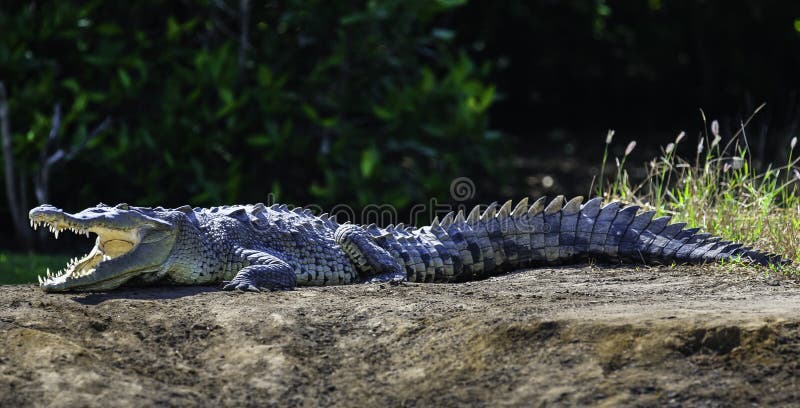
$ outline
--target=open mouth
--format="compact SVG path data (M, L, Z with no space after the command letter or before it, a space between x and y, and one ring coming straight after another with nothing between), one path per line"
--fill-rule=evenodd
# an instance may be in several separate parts
M137 228L129 230L115 229L100 225L86 225L82 222L75 222L59 217L31 217L31 226L35 229L42 227L48 228L50 232L54 234L57 240L62 231L68 230L74 233L91 237L92 233L97 235L93 248L84 256L71 259L64 268L56 272L52 272L48 269L44 277L38 276L39 283L42 287L79 285L85 280L87 284L93 282L94 273L102 263L110 261L134 250L141 240L139 232Z

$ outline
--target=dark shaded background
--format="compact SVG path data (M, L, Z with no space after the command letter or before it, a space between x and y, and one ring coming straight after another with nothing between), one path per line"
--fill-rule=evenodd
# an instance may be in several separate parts
M35 205L34 182L45 158L60 148L77 151L74 159L52 166L49 201L70 210L101 202L172 206L264 201L270 191L282 202L320 205L386 203L403 210L432 198L449 203L451 180L467 176L477 185L469 203L542 194L586 194L598 172L606 130L616 129L613 152L619 154L630 139L640 143L629 162L635 167L651 158L682 129L694 140L704 131L700 109L720 122L723 136L730 136L760 103L767 104L747 129L755 163L781 162L800 122L800 3L793 1L526 1L466 2L455 0L341 2L307 1L187 1L170 3L48 2L5 3L0 13L0 77L7 89L18 197L26 208ZM0 204L0 248L21 248L26 243L15 234L5 191ZM55 105L62 111L56 139L48 143ZM694 142L684 144L682 153L693 156ZM111 125L94 133L107 117Z
M696 1L664 2L655 0L615 2L557 1L519 1L473 2L458 11L454 20L465 46L479 59L490 59L496 68L491 78L503 95L491 109L491 125L509 135L518 155L531 159L523 163L523 173L553 173L556 183L551 190L583 195L597 169L606 129L616 129L616 151L619 155L630 139L640 143L630 162L639 164L657 155L657 146L670 142L683 129L693 141L703 129L702 108L708 120L719 119L723 136L731 136L762 102L767 104L746 130L756 164L784 163L790 139L800 133L800 8L799 2ZM695 141L684 142L681 154L694 158ZM547 193L533 179L532 193Z

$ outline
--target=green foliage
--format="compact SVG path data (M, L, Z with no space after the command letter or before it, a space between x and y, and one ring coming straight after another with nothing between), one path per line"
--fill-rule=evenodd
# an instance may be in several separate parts
M112 129L90 143L87 152L53 178L53 197L60 206L80 206L98 201L126 201L145 205L190 203L200 205L263 200L271 190L290 203L316 202L322 205L378 202L402 206L445 191L451 177L493 170L492 153L499 145L487 127L487 112L496 98L495 89L484 81L490 67L477 65L452 44L457 34L439 21L464 1L393 0L356 2L290 1L274 3L253 2L245 13L237 0L224 2L196 0L188 3L138 2L38 2L5 7L0 14L0 79L7 84L16 156L32 171L48 133L54 103L63 103L62 144L79 144L105 116L113 117Z
M0 284L10 284L33 283L37 283L37 275L44 276L48 268L54 272L59 270L64 267L68 260L68 256L58 256L31 254L20 254L0 252Z

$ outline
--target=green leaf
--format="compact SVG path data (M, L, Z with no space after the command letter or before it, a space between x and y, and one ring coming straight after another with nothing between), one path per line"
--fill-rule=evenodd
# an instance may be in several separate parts
M142 128L138 133L139 133L139 139L141 139L148 148L154 149L156 145L150 133L146 128Z
M246 141L247 145L259 147L267 146L271 144L272 140L268 135L262 134L252 135L247 137Z
M375 167L379 159L379 154L377 150L373 147L367 149L362 152L361 165L361 172L364 177L369 178L372 174Z
M436 0L436 3L440 6L444 8L452 8L456 7L461 6L467 3L467 0Z
M97 32L104 35L112 35L121 34L122 32L119 26L113 23L100 23L96 28Z
M120 81L122 85L126 90L130 89L131 85L131 80L129 76L125 70L119 67L118 71L118 75L120 79Z
M338 117L328 117L330 118L325 118L321 120L320 125L325 128L329 128L328 129L336 127L339 122Z
M317 122L319 118L317 111L311 105L307 104L303 104L301 108L306 115L309 119L315 122Z
M324 197L328 195L329 189L320 185L316 183L312 183L309 188L309 191L313 196L318 197Z
M271 186L270 193L273 197L275 201L279 201L281 198L281 191L282 193L281 185L276 179L272 184Z
M72 106L72 112L75 113L81 112L86 108L88 101L88 95L84 94L79 94L76 98Z
M341 25L350 25L358 23L368 19L368 15L365 13L355 13L341 17L339 21Z
M436 80L433 73L429 67L423 67L422 72L422 78L420 86L422 91L427 93L433 90Z
M259 65L258 70L257 76L259 84L260 85L265 87L270 85L272 82L272 78L273 76L271 70L265 65Z
M80 92L80 87L76 79L72 78L67 78L62 81L62 85L69 90L76 94Z
M467 104L470 109L471 110L476 113L481 113L485 111L491 104L494 100L495 90L494 86L489 86L484 89L478 97L470 96L467 101Z
M386 108L376 105L374 106L373 107L373 113L379 118L387 121L393 119L395 116L393 112L392 112Z
M174 159L172 155L169 151L165 151L164 150L163 155L164 160L169 168L173 168L175 163Z
M222 99L226 106L231 106L234 102L234 97L232 92L230 89L221 87L218 92L221 99Z
M180 35L181 30L180 26L174 18L170 16L167 21L167 40L172 41L177 40Z

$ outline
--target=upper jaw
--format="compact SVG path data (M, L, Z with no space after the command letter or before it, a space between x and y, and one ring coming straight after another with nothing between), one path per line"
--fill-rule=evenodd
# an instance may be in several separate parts
M48 205L44 205L35 208L29 212L29 218L31 227L35 230L42 226L49 228L50 232L55 234L57 240L61 231L68 229L75 233L85 235L88 237L91 230L90 224L84 220L80 220L54 207Z

